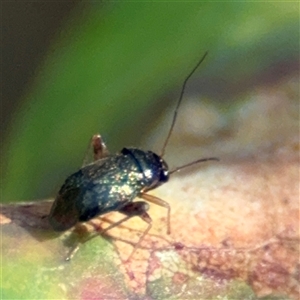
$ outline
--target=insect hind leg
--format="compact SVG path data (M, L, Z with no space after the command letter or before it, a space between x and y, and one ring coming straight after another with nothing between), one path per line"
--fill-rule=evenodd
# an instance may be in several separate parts
M137 202L133 202L129 203L123 207L119 210L117 211L125 215L127 216L118 221L113 223L103 230L99 232L103 234L115 227L119 226L119 225L133 217L138 216L149 225L147 227L146 229L136 244L135 244L133 249L126 261L129 261L151 228L152 226L152 220L150 216L149 216L147 212L149 208L149 204L143 201L135 201ZM78 250L79 248L79 244L76 245L76 246L72 248L67 257L66 260L70 260L75 254ZM98 237L100 233L97 233L92 235L86 239L83 243L85 243L91 240L96 237Z
M147 212L149 209L149 204L143 201L135 201L137 202L133 202L129 203L123 207L119 210L117 211L125 215L127 216L117 222L112 224L106 228L101 232L102 234L111 229L132 218L133 217L138 216L149 225L147 227L138 241L135 245L131 253L127 259L126 261L129 261L151 228L152 226L152 220L148 213Z
M94 135L93 135L89 142L89 144L86 151L82 165L82 167L83 167L90 163L90 152L91 146L93 149L93 161L96 161L103 158L107 157L109 154L109 152L106 145L103 140L100 134L96 134Z

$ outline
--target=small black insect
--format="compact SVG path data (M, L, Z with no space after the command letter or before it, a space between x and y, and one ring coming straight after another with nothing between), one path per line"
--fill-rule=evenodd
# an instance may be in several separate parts
M149 208L148 203L143 201L131 202L137 197L167 208L167 233L170 234L170 213L171 209L168 203L152 195L147 194L147 192L167 182L170 175L186 167L202 162L210 160L219 160L216 158L206 158L197 160L169 171L168 165L163 159L167 145L175 124L178 110L182 100L186 84L188 80L204 60L207 54L207 51L184 81L179 99L174 114L171 126L164 144L160 156L150 151L146 151L134 148L125 148L119 153L114 155L110 155L100 135L94 135L91 142L94 152L94 162L83 166L80 170L68 177L59 192L53 204L49 217L50 224L55 231L66 231L75 225L79 222L86 222L96 217L113 211L117 211L125 215L125 218L107 227L103 232L108 230L133 217L138 216L143 220L148 223L148 227L139 240L130 256L131 256L144 237L150 229L152 221L147 212Z

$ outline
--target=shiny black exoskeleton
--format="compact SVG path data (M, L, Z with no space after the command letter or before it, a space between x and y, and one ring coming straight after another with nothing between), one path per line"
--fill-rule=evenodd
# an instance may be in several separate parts
M94 152L94 162L83 167L78 171L67 178L64 184L61 188L53 204L49 217L49 222L55 231L63 231L67 230L80 222L86 222L96 217L112 211L118 211L126 217L102 230L102 233L137 215L149 225L135 246L130 257L150 229L152 221L147 212L149 208L148 203L143 201L132 201L138 197L161 206L167 208L167 232L170 233L170 213L171 209L169 204L161 199L146 193L148 191L155 188L168 181L169 175L191 165L209 160L219 160L215 158L207 158L197 160L169 171L166 163L163 159L164 153L176 121L177 113L182 100L186 84L188 80L205 58L207 54L207 51L198 63L184 81L179 99L174 114L172 123L160 155L151 152L133 148L124 148L119 154L109 155L108 151L100 135L94 135L92 139L92 144ZM69 258L71 257L75 250L74 248Z
M152 189L168 181L168 167L164 160L154 153L150 151L144 151L132 148L125 148L120 152L122 153L100 159L95 162L84 167L75 173L69 176L60 190L52 208L49 218L50 223L55 231L61 231L67 230L79 222L83 222L88 221L97 216L113 211L119 211L136 198L144 191Z

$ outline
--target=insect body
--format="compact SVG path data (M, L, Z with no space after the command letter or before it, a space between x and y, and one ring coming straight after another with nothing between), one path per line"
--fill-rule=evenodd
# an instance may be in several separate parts
M72 175L68 177L61 189L53 205L49 218L51 226L57 231L63 231L69 229L78 222L83 222L88 221L97 216L113 211L119 211L127 207L132 200L138 196L143 196L143 190L154 188L168 180L168 168L165 162L157 155L150 151L144 151L132 148L124 148L119 154L100 159L95 162L84 167ZM98 134L94 139L102 139Z
M184 81L178 103L174 113L173 120L160 155L158 155L150 151L145 151L134 148L125 148L118 154L114 155L110 155L100 135L94 135L92 139L92 144L94 152L94 162L84 166L78 171L67 178L64 184L61 188L53 204L49 217L49 222L55 231L64 231L69 229L78 223L88 221L96 217L112 211L117 211L125 215L124 218L106 228L103 232L108 230L116 226L134 216L138 216L143 220L148 223L148 227L139 240L130 256L131 256L151 227L151 219L147 212L149 206L147 202L141 201L132 201L137 197L142 198L149 202L165 207L167 210L167 232L170 233L170 205L166 202L152 195L147 194L146 192L155 188L168 181L169 175L181 169L197 163L209 160L219 160L216 158L206 158L197 160L169 171L168 166L163 159L164 153L175 123L178 109L182 100L186 84L188 80L205 58L207 54L206 52L192 71Z

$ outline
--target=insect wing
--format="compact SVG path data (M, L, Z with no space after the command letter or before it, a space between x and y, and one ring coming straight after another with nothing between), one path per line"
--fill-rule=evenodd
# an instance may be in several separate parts
M74 226L78 221L79 216L78 211L75 204L78 197L80 193L80 188L71 188L63 193L58 195L53 205L49 216L49 220L50 224L55 231L64 231Z
M55 200L50 213L49 218L49 222L55 231L63 231L68 229L74 226L81 218L83 214L81 207L83 202L84 196L87 189L93 189L89 182L94 170L101 169L101 165L109 158L105 158L97 161L96 163L90 164L71 175L67 178L64 184L61 188ZM83 207L86 208L85 204Z
M80 211L79 221L83 222L91 219L96 216L104 214L111 211L117 210L131 200L131 197L135 196L129 188L130 197L124 193L123 187L126 183L127 179L120 180L122 178L127 177L128 173L126 168L122 168L124 159L124 156L120 155L114 155L97 161L81 169L84 183L81 189L81 196L80 201L77 206Z

